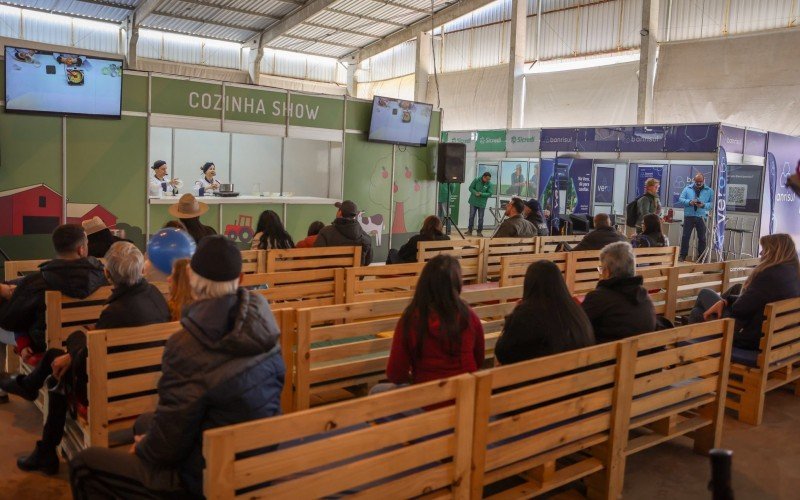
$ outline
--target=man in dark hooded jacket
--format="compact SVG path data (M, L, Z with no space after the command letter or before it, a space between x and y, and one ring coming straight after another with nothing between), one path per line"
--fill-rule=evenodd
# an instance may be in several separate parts
M338 209L336 218L332 224L324 227L319 233L313 245L316 247L355 246L361 246L362 250L361 257L362 265L369 265L372 261L372 245L371 238L361 227L359 223L356 219L358 212L356 204L350 200L346 200L335 204Z
M597 343L615 341L635 335L655 331L656 327L656 316L654 306L643 284L643 277L635 275L635 257L631 245L626 242L618 242L605 246L600 254L600 265L601 278L596 289L587 294L582 304L583 309L592 324Z
M201 241L191 261L190 284L197 301L187 307L181 320L182 330L170 337L163 353L161 378L158 385L158 403L155 413L140 416L134 427L135 443L131 452L101 448L89 448L78 455L70 464L72 492L74 499L129 497L166 497L202 496L203 473L202 438L204 430L273 416L280 413L280 396L284 381L285 369L280 348L278 327L266 299L239 286L242 266L241 253L233 243L223 236L210 236Z

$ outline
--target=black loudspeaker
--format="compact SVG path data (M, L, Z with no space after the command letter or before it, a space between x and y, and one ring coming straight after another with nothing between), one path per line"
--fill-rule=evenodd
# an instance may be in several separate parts
M438 147L437 176L437 181L441 183L463 183L465 175L466 151L466 145L461 143L440 143Z

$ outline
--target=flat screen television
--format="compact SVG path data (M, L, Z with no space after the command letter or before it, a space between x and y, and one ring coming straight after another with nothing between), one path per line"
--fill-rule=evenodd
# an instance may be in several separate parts
M433 106L429 104L385 97L374 96L369 134L368 138L370 141L402 145L419 146L427 146L428 136Z
M122 76L122 60L91 57L75 53L53 52L35 49L6 46L5 57L5 106L7 111L45 113L119 118L121 114Z

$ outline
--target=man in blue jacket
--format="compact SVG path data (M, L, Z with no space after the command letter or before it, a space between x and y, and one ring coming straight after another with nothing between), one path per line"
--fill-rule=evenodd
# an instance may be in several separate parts
M693 230L697 230L698 246L698 258L704 253L706 248L706 226L705 221L711 208L713 203L714 191L704 184L704 176L699 172L694 178L694 183L685 187L680 195L679 202L684 205L684 218L681 245L679 256L679 261L684 261L688 255L690 238Z

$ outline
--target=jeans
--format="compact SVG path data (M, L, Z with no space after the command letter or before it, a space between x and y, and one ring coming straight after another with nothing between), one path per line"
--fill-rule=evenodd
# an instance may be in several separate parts
M16 346L15 333L0 328L0 371L6 371L6 356L7 350L6 345ZM0 389L0 395L4 395L6 393Z
M477 231L482 232L483 228L485 207L481 207L470 205L470 210L468 226L468 231L472 231L474 227L474 221L476 212L478 216L478 226Z
M704 322L703 316L706 310L711 307L721 299L721 297L718 293L708 289L701 289L698 294L695 305L689 315L689 323L692 324ZM730 315L729 311L725 310L722 316L727 317Z
M693 228L697 230L698 246L698 252L697 257L699 258L706 251L706 227L704 218L693 216L688 216L684 218L681 244L679 256L681 259L685 259L689 252L689 244Z

